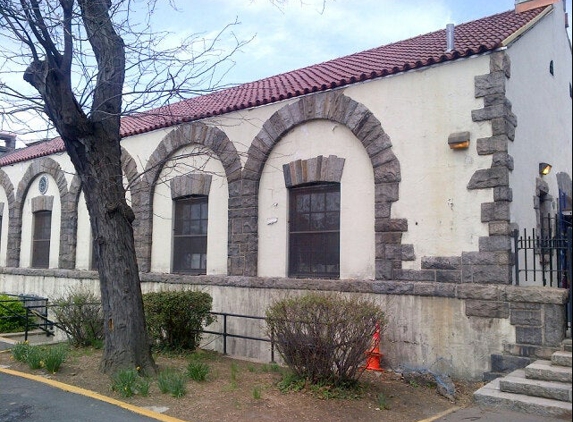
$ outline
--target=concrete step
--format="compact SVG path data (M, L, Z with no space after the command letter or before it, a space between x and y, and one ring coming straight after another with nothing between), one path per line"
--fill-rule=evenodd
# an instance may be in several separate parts
M566 338L562 343L562 347L564 351L572 352L572 339L570 338Z
M559 351L552 354L551 361L552 365L555 365L567 367L571 367L573 366L572 361L573 353L571 352L563 351Z
M567 367L552 365L550 360L537 360L525 368L525 378L541 380L562 382L567 383L571 383L573 379L571 367Z
M500 408L513 411L548 417L571 417L573 409L573 403L546 398L536 397L519 394L504 392L500 390L500 379L498 378L485 385L474 393L474 400L478 405L491 408Z
M566 402L572 402L572 387L571 383L566 383L531 379L527 379L525 375L525 370L521 369L514 371L505 377L501 379L499 384L501 392L521 394L536 397L540 397L558 400Z

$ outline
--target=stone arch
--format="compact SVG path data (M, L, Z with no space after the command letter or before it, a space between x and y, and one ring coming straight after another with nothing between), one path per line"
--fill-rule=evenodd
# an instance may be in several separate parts
M15 267L19 267L22 223L22 213L25 199L32 181L40 174L45 173L50 175L56 182L60 196L61 208L60 243L59 262L57 267L71 269L74 261L69 245L71 240L75 235L73 231L74 223L73 206L73 201L69 194L64 172L56 161L50 158L42 158L32 162L19 183L15 203L15 215L14 222L11 226L13 239L12 237L11 241L16 246L8 251L8 259L11 265Z
M9 219L9 229L8 231L6 266L18 266L9 260L10 253L8 252L18 247L18 257L19 255L19 245L15 244L14 239L14 234L20 230L17 227L13 228L15 216L17 215L17 208L15 207L16 203L14 195L14 187L8 175L0 168L0 185L4 190L8 202L7 206Z
M165 162L178 150L185 146L196 144L209 148L222 163L230 189L233 182L240 180L241 176L241 164L239 155L235 147L224 132L219 129L200 122L193 122L186 124L182 124L165 136L152 154L147 164L141 183L141 192L139 208L139 215L136 211L136 217L140 218L138 230L139 236L136 245L136 250L140 259L140 269L144 272L149 272L151 267L151 247L153 223L153 198L155 186ZM231 194L230 192L229 209L231 205Z
M399 269L404 256L413 254L412 248L401 244L402 235L407 229L407 219L391 219L391 204L399 199L400 165L391 148L392 144L389 137L383 130L380 122L365 106L344 95L342 91L332 91L305 96L298 101L283 107L274 113L263 125L262 129L254 139L249 149L242 179L234 182L234 187L230 188L230 223L234 229L229 235L232 246L229 262L229 274L234 275L256 276L258 251L258 229L256 221L258 213L258 188L264 165L271 151L284 135L296 126L314 120L323 119L339 123L345 126L360 140L372 163L375 181L375 229L376 249L375 262L377 279L391 279L393 269ZM387 247L392 248L392 254L386 252Z

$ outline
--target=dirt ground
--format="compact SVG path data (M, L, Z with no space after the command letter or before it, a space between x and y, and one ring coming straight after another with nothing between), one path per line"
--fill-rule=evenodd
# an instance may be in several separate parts
M15 370L43 376L68 384L84 388L137 406L161 408L168 408L163 413L184 421L203 422L215 422L230 420L237 422L264 421L282 422L299 421L311 422L328 420L333 422L354 421L414 422L431 417L453 407L464 407L471 404L473 392L482 384L456 382L456 398L452 401L438 394L435 387L425 386L411 380L407 382L402 376L390 371L365 371L360 379L361 393L358 398L321 398L308 389L296 392L281 392L277 385L282 376L275 365L261 364L218 355L204 361L211 367L208 379L203 382L187 381L187 393L179 399L160 392L155 380L151 382L148 397L136 396L123 398L111 389L111 379L97 371L102 351L91 349L72 350L57 374L48 374L43 370L30 370L28 366L12 359L9 352L0 352L0 365ZM160 370L167 368L178 368L185 372L189 360L185 357L168 357L160 355L155 358ZM385 402L387 409L379 405ZM329 395L323 392L322 397Z

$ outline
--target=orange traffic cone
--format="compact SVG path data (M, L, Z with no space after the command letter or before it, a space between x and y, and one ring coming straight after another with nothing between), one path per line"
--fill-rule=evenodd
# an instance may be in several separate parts
M373 345L372 349L365 353L368 355L367 362L365 368L367 370L379 371L383 371L380 365L380 359L382 356L382 352L381 354L379 349L380 337L380 327L377 323L375 332L373 336Z

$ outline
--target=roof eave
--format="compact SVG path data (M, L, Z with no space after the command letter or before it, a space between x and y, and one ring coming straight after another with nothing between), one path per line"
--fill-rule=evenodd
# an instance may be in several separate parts
M539 21L547 15L554 11L554 5L550 5L544 9L541 13L534 18L530 20L527 24L523 26L506 38L501 42L500 46L504 47L508 47L510 45L518 39L525 33L535 26L537 23Z

